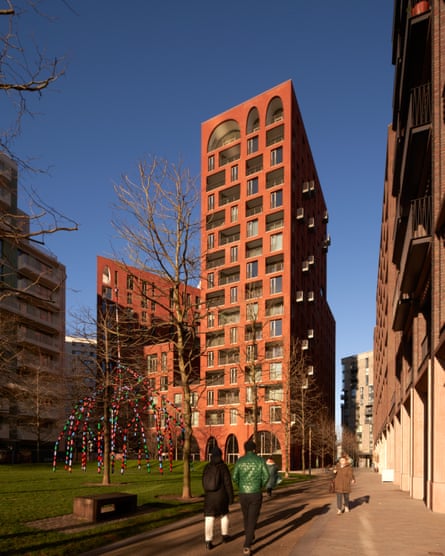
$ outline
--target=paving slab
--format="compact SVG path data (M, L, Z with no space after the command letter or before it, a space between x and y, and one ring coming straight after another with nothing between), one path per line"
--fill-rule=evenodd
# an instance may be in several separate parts
M351 512L340 515L336 512L335 495L328 493L329 473L316 474L313 481L274 491L271 499L265 495L252 553L264 556L438 556L445 556L445 514L435 514L426 509L422 501L412 499L392 483L382 483L380 475L369 470L355 470L357 481L351 494ZM82 556L123 556L132 555L195 556L201 554L212 556L228 556L242 554L244 535L239 504L235 502L231 507L231 539L229 543L223 544L217 527L215 533L215 547L210 551L205 551L203 515L199 515L122 541L87 553Z

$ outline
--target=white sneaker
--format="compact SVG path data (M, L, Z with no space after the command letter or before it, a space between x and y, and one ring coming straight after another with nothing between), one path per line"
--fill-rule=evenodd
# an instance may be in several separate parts
M338 509L337 511L337 515L341 515L342 514L342 510Z
M349 512L349 510L350 512L349 507L345 507L345 512Z

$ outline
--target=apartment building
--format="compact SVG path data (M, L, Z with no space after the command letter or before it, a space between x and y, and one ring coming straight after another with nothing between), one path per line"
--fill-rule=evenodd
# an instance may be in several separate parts
M374 427L375 459L380 469L413 498L423 500L432 511L445 512L445 483L443 418L445 414L444 370L445 366L445 126L444 107L445 85L445 3L441 0L415 2L411 0L395 0L394 7L392 60L395 67L393 106L393 120L388 132L387 153L377 287L377 308L374 341Z
M307 364L307 380L315 381L322 393L328 413L334 420L335 374L335 324L327 300L327 253L330 240L327 230L328 212L291 80L287 81L202 123L201 159L202 271L201 298L208 312L200 325L202 339L201 382L206 388L206 395L199 400L199 425L194 432L202 456L206 457L216 442L223 450L226 461L234 461L243 451L243 443L255 433L259 453L274 456L284 467L293 468L299 465L299 448L292 432L295 422L288 412L292 395L297 395L290 373L291 346L296 341L305 353Z
M97 256L97 267L98 326L97 335L97 363L102 366L105 360L116 367L118 363L131 368L139 374L145 375L154 399L161 402L161 398L181 411L183 407L183 389L178 367L175 334L171 316L172 305L171 296L171 283L162 276L133 267L113 259ZM190 358L192 365L189 381L191 386L192 426L198 425L198 398L202 390L199 381L199 345L189 345L190 350L196 350L196 358L193 354ZM197 315L196 322L199 322L200 300L200 289L192 286L182 286L184 306L190 309L187 313L193 326L193 314ZM199 459L199 449L193 437L192 442L192 458ZM147 423L155 438L155 423L150 415L146 415ZM181 457L181 440L174 438L176 457Z
M373 401L374 397L373 380L373 352L369 351L346 357L341 360L342 366L343 380L341 414L341 421L345 451L354 459L355 464L361 467L368 467L372 464L373 446Z
M66 401L66 414L68 415L76 402L86 395L90 395L96 385L97 363L97 342L96 338L86 338L75 336L65 336L65 359L64 380L67 394Z
M17 165L4 154L0 154L0 339L2 386L0 390L0 448L3 459L15 462L35 460L47 456L45 450L51 452L63 419L61 400L64 398L62 369L64 364L65 314L65 267L50 253L29 238L30 218L17 207ZM13 228L20 230L18 234L10 234Z

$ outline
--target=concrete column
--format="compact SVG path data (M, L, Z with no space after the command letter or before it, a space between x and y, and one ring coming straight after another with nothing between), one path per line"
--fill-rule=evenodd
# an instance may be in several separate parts
M425 409L423 400L416 388L412 389L413 404L412 425L413 423L412 448L412 460L413 464L412 475L412 489L411 496L416 499L424 500L425 491L424 487L425 481L425 456L424 452L425 440L425 430L426 426L425 419Z
M402 491L410 491L410 469L411 447L411 418L409 408L407 409L405 405L402 405L401 410L401 441L400 445L401 463L401 479L400 486Z
M430 508L435 512L445 513L445 467L444 463L445 451L445 436L444 432L445 414L445 390L444 386L445 380L444 370L437 360L433 360L432 365L432 386L434 393L432 411L432 429L431 434L433 447L431 457L431 478L430 493L431 503Z

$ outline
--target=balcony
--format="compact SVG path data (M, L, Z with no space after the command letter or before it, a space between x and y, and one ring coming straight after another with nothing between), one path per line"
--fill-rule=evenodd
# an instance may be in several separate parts
M394 116L393 127L399 129L406 128L401 122L405 121L406 105L410 89L425 81L425 76L431 75L431 23L429 10L420 15L411 16L413 0L409 0L409 4L406 8L408 17L402 16L396 24L398 28L396 32L400 33L400 40L397 51L393 51L393 61L396 65L396 72L393 105L393 112Z
M222 250L217 252L207 255L206 260L206 269L210 269L225 265L225 254L224 250Z
M218 393L218 405L239 404L240 400L239 395L239 389L230 389L226 390L219 390Z
M432 222L431 197L429 196L411 201L409 214L406 226L406 231L400 261L400 271L396 286L396 292L393 311L394 321L393 319L393 330L402 330L407 319L413 295L417 287L420 275L425 265L431 242Z
M220 286L234 283L239 282L240 278L240 268L238 264L236 267L234 267L222 270L219 273L219 279L218 283Z
M240 185L235 185L224 190L219 193L219 206L223 206L230 203L238 201L240 198Z
M234 161L239 160L240 156L240 145L238 144L219 153L219 166L221 167Z
M240 359L240 355L239 348L231 349L220 350L218 353L218 364L221 365L231 364L235 364L239 363Z
M431 88L431 84L427 83L411 89L406 126L407 131L404 140L396 151L396 157L399 156L400 161L398 165L400 171L397 177L394 181L393 194L395 195L399 194L402 199L410 199L415 195L420 183L424 183L425 162L429 159L432 109Z
M210 230L225 224L225 211L223 210L216 213L211 214L206 217L206 230Z
M439 339L437 343L437 348L435 353L436 357L440 362L443 367L445 368L445 323L444 321L440 330L440 334Z
M60 286L63 282L65 278L65 274L62 269L56 268L46 265L33 257L21 252L18 258L18 268L21 273L32 278L40 283L49 285L53 287L56 286Z
M266 145L269 146L273 145L284 140L284 124L277 126L267 131L266 136Z
M225 185L225 172L226 171L222 170L214 174L207 176L206 181L206 191L210 191L221 186Z
M7 189L4 187L0 187L0 202L4 205L9 208L11 205L12 199L11 192Z
M41 332L24 327L25 326L19 326L17 338L20 343L22 343L41 348L54 351L59 351L60 346L60 342L58 338L50 335L45 334Z
M237 225L230 228L228 228L219 232L219 245L225 245L231 243L238 242L240 239L240 225Z
M246 205L246 217L254 216L255 215L261 213L263 209L263 201L262 197L257 197L257 198L247 201L245 207Z

